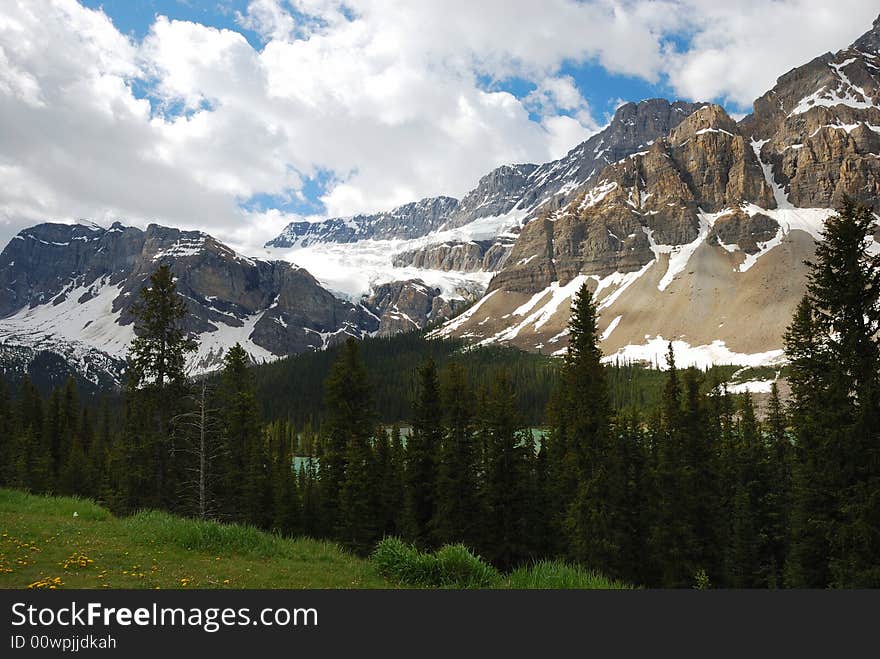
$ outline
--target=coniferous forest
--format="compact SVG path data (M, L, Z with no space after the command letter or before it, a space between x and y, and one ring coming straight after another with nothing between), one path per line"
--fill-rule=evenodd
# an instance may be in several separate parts
M36 492L86 495L123 514L150 507L196 517L247 523L283 534L335 539L357 553L369 553L384 536L399 536L426 550L461 541L499 568L508 569L544 558L563 558L629 583L650 587L878 587L880 577L880 256L867 250L873 215L865 208L847 203L828 224L811 264L807 290L785 336L791 396L783 402L775 386L761 415L749 394L731 395L714 372L678 368L671 346L665 370L645 372L630 365L603 366L598 343L596 307L586 286L572 304L569 353L559 361L504 349L484 351L413 335L393 345L350 340L332 350L254 368L240 345L228 350L220 374L188 379L184 366L195 343L179 328L187 310L168 267L160 266L142 292L124 389L95 400L82 401L73 380L44 396L27 377L14 387L0 382L0 485Z

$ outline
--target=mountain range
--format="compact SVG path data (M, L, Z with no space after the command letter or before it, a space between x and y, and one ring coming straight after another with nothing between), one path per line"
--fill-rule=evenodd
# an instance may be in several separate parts
M432 336L455 336L482 343L508 343L532 351L560 354L567 344L566 327L572 296L586 281L599 302L602 347L609 359L625 358L659 363L669 340L685 364L730 363L749 365L782 363L782 334L804 289L805 267L827 218L846 196L875 206L880 184L880 17L871 30L842 51L824 54L780 77L774 87L755 101L753 112L736 122L718 105L654 99L619 106L609 125L560 159L548 163L504 165L483 176L466 196L426 198L382 213L291 224L258 255L241 255L208 235L150 224L145 230L122 225L42 224L20 231L0 255L0 363L21 370L49 354L73 366L95 386L123 378L125 348L133 336L132 306L151 271L162 262L171 266L190 311L186 328L202 342L189 367L195 372L216 368L224 350L238 340L257 362L327 346L347 336L384 335L435 325ZM871 248L880 250L880 229Z

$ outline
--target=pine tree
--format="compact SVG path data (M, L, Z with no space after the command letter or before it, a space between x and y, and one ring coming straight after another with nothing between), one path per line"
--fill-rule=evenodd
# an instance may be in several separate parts
M568 535L571 554L578 560L594 568L611 565L619 556L621 522L619 518L618 501L613 500L614 481L625 477L624 467L619 458L620 452L611 448L620 438L611 438L607 386L598 343L597 312L590 289L584 283L572 303L569 325L569 344L561 375L560 392L556 401L556 424L550 438L551 476L561 479L557 494L563 502L572 502L564 514L564 528ZM624 491L618 486L618 495Z
M431 523L436 511L437 465L443 437L442 415L437 368L432 358L418 369L418 387L411 433L406 445L407 519L408 537L420 547L433 547Z
M128 396L131 400L131 419L135 422L128 429L135 436L128 438L141 449L140 455L129 455L127 468L145 469L151 473L153 484L141 483L146 489L141 502L164 507L173 507L177 484L166 481L173 480L173 467L170 463L170 454L173 448L169 433L169 421L179 409L186 386L185 367L186 355L197 347L182 326L188 310L184 301L177 291L172 272L167 265L162 265L149 277L149 285L141 290L139 302L132 306L136 337L130 344L128 356ZM136 461L144 461L143 465L134 466Z
M478 433L485 446L485 471L483 495L486 506L486 515L483 522L484 544L479 552L501 568L508 569L526 560L533 555L535 549L530 543L533 531L529 528L531 497L530 478L534 453L530 432L519 420L516 398L507 373L499 372L480 412Z
M880 538L876 532L880 525L880 254L873 254L871 249L876 223L872 209L846 201L838 214L826 221L822 241L817 245L815 262L809 263L808 295L823 341L832 359L830 388L848 411L849 428L837 447L840 462L839 525L831 532L832 548L830 563L833 583L841 587L880 586Z
M389 435L383 428L374 441L375 465L373 477L377 511L378 536L394 536L399 534L402 521L402 510L405 498L404 491L404 458L399 426L394 424Z
M441 384L444 434L437 467L436 512L431 524L436 545L460 542L472 547L479 545L481 510L482 502L479 496L478 475L479 458L475 436L473 402L474 398L467 381L464 369L458 364L452 363L444 372Z
M24 376L20 384L17 399L17 421L18 431L16 441L16 463L14 485L38 493L50 492L53 488L53 481L51 448L47 436L43 402L39 392L28 376Z
M319 475L323 530L326 535L354 534L360 537L348 537L348 541L359 542L361 538L357 528L360 502L354 500L367 485L351 479L370 476L367 466L371 437L375 427L375 415L368 377L356 340L350 338L345 343L325 383L325 404L327 416L324 428L324 449L320 459ZM349 475L349 461L352 457L356 461Z
M764 569L762 563L765 539L762 535L762 489L765 484L761 468L763 461L762 440L751 397L747 392L740 397L737 451L736 458L736 479L734 485L732 515L732 533L728 557L728 569L732 586L740 588L751 588L765 585L762 580Z
M773 382L765 420L767 439L766 465L764 472L767 476L767 542L768 562L766 574L767 586L771 588L781 588L784 582L783 570L789 547L788 537L790 506L792 445L787 430L787 418L780 399L777 384Z
M270 431L270 444L272 448L272 473L273 513L272 528L283 535L292 536L300 532L302 524L302 510L298 489L297 474L294 469L293 452L293 438L285 424L281 425L276 424Z
M877 338L880 327L880 257L870 254L868 237L873 230L874 218L870 210L847 202L837 216L827 219L822 243L817 246L815 262L808 262L810 269L807 291L786 334L786 350L791 362L791 418L796 440L793 478L792 545L785 571L789 586L868 585L880 583L877 557L880 553L880 541L871 530L880 524L880 424L880 345Z
M237 342L224 354L224 363L218 395L223 439L221 455L225 456L218 465L218 479L222 484L223 498L222 511L234 519L265 527L271 523L271 487L267 452L261 426L253 381L249 366L249 356Z
M15 446L13 434L14 424L9 390L5 380L0 377L0 486L8 486L12 484L15 461Z

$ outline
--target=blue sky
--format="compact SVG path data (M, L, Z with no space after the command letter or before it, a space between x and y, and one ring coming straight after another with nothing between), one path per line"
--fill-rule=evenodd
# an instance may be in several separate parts
M379 211L432 195L463 196L488 171L504 163L545 162L559 157L607 123L618 102L657 97L720 101L731 113L741 114L786 71L826 51L843 48L870 27L878 9L861 0L740 0L734 3L698 0L345 0L251 0L26 0L0 4L0 122L18 130L0 137L0 164L5 178L0 194L0 240L33 222L85 218L107 223L117 219L137 225L155 222L205 230L242 248L261 244L292 220Z
M139 41L146 37L157 16L165 16L172 20L189 21L221 29L233 30L243 35L253 49L260 50L266 45L266 39L253 29L247 29L237 17L247 13L249 0L200 1L196 0L82 0L82 5L105 12L119 31ZM635 101L655 97L675 98L674 93L662 77L653 84L640 77L613 74L595 62L580 62L564 61L559 68L558 75L571 77L589 107L598 126L609 121L617 105L624 101ZM241 207L248 211L263 211L274 208L290 213L309 215L320 214L326 210L321 198L335 181L332 173L322 169L314 176L304 175L299 194L280 194L258 193L241 202ZM482 75L480 83L485 90L509 92L519 99L524 99L537 88L533 81L514 76L493 79ZM161 109L165 117L192 114L195 110L186 108L180 103L165 104ZM137 97L153 101L150 84L136 80L132 87ZM667 40L683 50L687 43L681 35L674 35ZM559 115L574 116L576 112L566 109L557 109ZM530 120L541 122L540 113L529 111ZM727 103L732 113L744 110L734 104ZM724 99L711 99L724 104ZM295 16L301 15L289 8Z

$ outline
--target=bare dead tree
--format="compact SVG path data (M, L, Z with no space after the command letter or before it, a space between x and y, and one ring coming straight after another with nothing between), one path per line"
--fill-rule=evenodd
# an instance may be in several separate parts
M194 402L192 411L176 415L172 420L174 437L181 440L178 450L194 457L194 462L185 469L192 477L184 482L184 487L195 493L198 515L201 519L207 518L211 512L210 508L212 503L209 480L212 473L212 463L223 453L219 409L210 407L210 391L207 378L203 377L197 385L196 393L188 397Z

